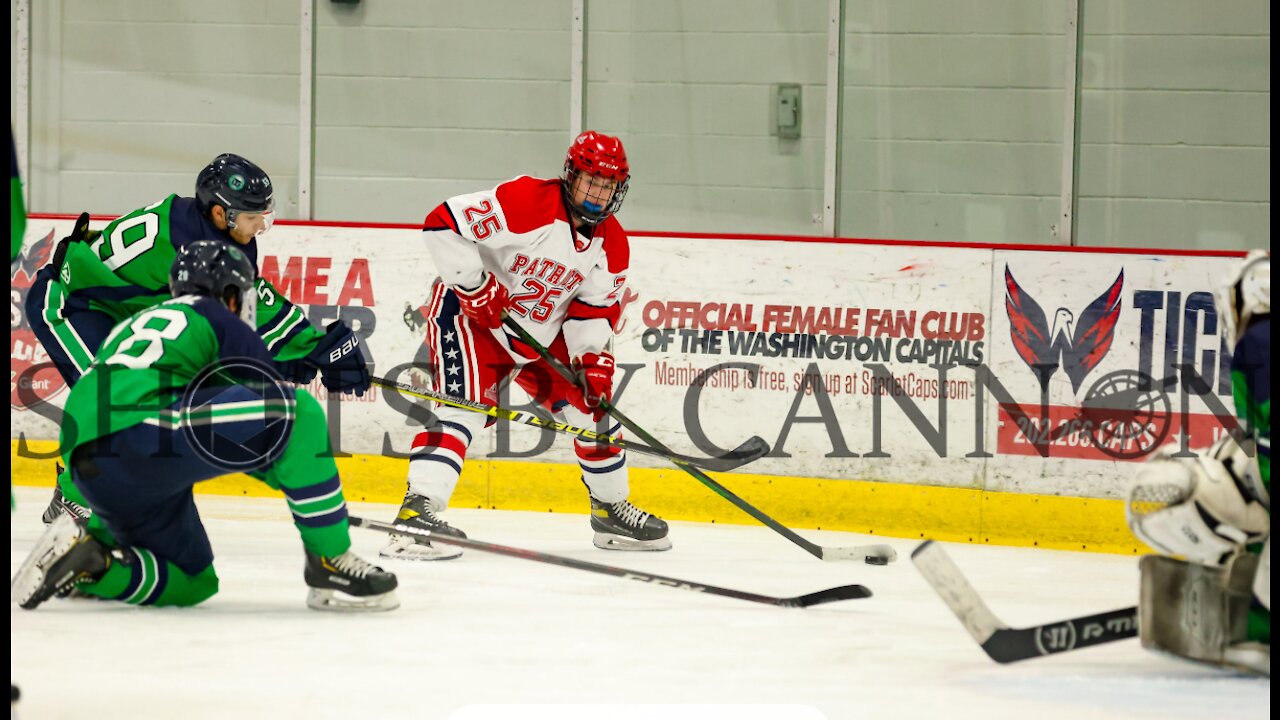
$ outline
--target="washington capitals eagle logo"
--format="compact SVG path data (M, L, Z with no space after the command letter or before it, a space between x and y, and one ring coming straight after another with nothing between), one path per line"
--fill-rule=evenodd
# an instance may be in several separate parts
M1078 320L1068 308L1058 307L1050 327L1041 306L1019 285L1006 264L1005 276L1006 304L1013 344L1019 355L1037 375L1043 388L1047 387L1050 377L1061 367L1072 383L1073 391L1078 393L1085 378L1101 361L1112 345L1116 325L1120 314L1123 283L1123 269L1108 289L1084 309Z
M53 236L55 231L51 230L43 237L25 248L11 266L11 280L13 284L23 288L29 287L33 282L38 271L48 263L52 256L56 243Z
M24 247L21 254L11 265L11 409L21 411L54 397L66 387L65 381L56 369L36 338L25 312L25 300L39 270L50 261L57 243L54 236L54 230L50 229L44 236ZM28 237L32 237L33 229L28 226Z

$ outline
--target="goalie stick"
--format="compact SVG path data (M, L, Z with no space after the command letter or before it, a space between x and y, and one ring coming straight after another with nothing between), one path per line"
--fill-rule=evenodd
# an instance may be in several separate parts
M879 544L850 547L823 547L807 540L756 508L710 477L692 463L680 459L659 441L632 421L607 400L602 399L600 405L606 412L648 445L671 454L671 461L699 482L766 526L821 560L864 560L867 564L884 565L896 559L896 552L889 545ZM533 349L566 381L578 386L579 382L574 373L556 358L509 315L504 318L504 323L520 340Z
M666 449L659 449L613 437L609 435L543 418L535 414L516 411L500 407L487 405L374 376L370 378L373 384L419 398L431 400L448 406L472 411L510 422L516 422L579 437L584 440L613 445L628 451L686 463L718 472L728 472L755 461L769 452L770 448L767 442L758 436L751 437L737 448L722 456L702 458L678 454Z
M792 597L775 597L699 583L658 575L643 573L606 565L514 547L445 535L438 535L426 530L352 516L348 518L350 525L391 534L410 535L465 548L601 574L687 591L715 595L775 606L801 608L838 601L867 598L873 594L863 585L846 585Z
M912 553L912 561L923 576L987 654L996 662L1009 663L1066 652L1134 637L1138 631L1138 607L1131 607L1024 628L1011 628L996 617L942 547L930 539L918 546Z

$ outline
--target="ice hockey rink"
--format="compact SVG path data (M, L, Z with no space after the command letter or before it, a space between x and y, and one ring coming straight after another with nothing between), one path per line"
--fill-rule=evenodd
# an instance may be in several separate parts
M481 717L487 704L716 704L775 707L699 712L703 717L995 718L1259 718L1268 716L1270 683L1150 655L1134 640L1009 666L990 662L906 559L916 542L889 538L900 559L887 567L817 561L763 527L673 523L674 550L655 554L609 553L593 548L584 515L477 510L450 510L449 519L478 539L770 595L790 596L848 583L865 584L875 596L806 610L779 608L655 587L584 572L475 552L445 563L390 562L400 579L400 609L375 615L320 613L306 609L301 548L282 500L204 496L197 498L215 550L222 591L204 605L189 609L145 609L87 600L53 600L32 613L11 606L11 675L23 693L16 718L247 717ZM1134 557L952 544L951 554L1001 618L1014 627L1131 605L1136 601L1137 569ZM11 535L11 574L39 534L47 489L17 488ZM849 533L804 531L819 543L841 545L883 541ZM354 549L372 558L386 536L353 528ZM351 513L386 519L395 511L390 505L352 504ZM627 717L671 717L660 706ZM604 707L582 716L610 717Z

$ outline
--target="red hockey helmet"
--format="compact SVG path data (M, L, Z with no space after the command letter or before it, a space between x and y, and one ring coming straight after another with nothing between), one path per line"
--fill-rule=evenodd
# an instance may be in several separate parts
M619 210L629 185L629 164L620 138L589 130L578 135L567 151L564 169L564 191L567 203L578 219L588 224L596 224ZM605 204L593 203L590 195L581 205L572 201L572 189L579 173L584 173L618 183L611 197Z

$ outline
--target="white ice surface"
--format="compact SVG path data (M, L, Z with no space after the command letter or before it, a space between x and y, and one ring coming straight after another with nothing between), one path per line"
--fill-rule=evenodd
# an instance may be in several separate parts
M888 567L819 562L764 527L674 523L672 552L644 554L597 551L585 516L454 509L446 517L471 537L769 595L790 596L855 582L869 586L875 596L802 611L690 593L478 552L438 563L388 562L400 576L400 610L359 616L307 610L300 545L282 500L198 497L215 551L222 592L197 609L155 609L92 601L52 600L32 613L11 606L11 675L23 692L18 718L420 717L443 718L471 703L771 703L811 705L830 718L961 718L1040 720L1059 718L1260 718L1269 716L1269 682L1222 673L1145 653L1134 640L1009 666L993 664L916 573L908 558L915 541L889 540L901 557ZM1136 600L1137 564L1132 557L959 545L949 549L997 614L1014 627L1131 605ZM19 488L11 535L11 573L37 537L47 490ZM848 533L804 531L822 545L852 545L882 540ZM385 536L353 528L355 549L372 559ZM354 504L351 512L387 520L392 506Z

